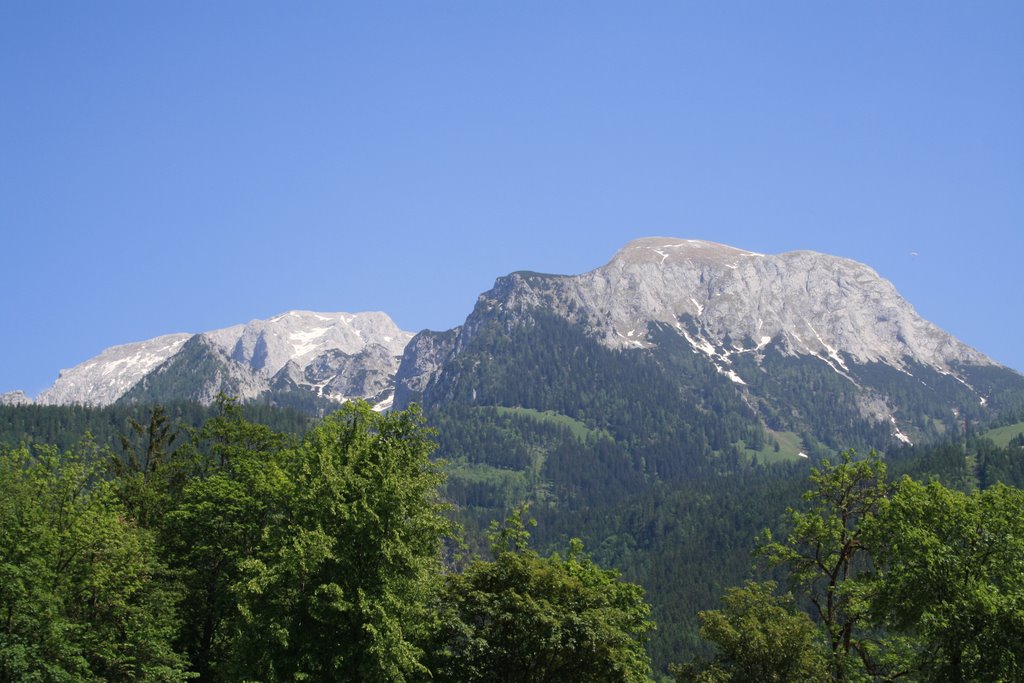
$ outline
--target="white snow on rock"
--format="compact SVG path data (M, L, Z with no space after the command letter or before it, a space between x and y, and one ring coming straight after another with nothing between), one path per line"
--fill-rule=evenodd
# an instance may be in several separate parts
M202 337L233 363L236 370L246 374L247 396L254 396L269 387L271 379L291 362L289 373L301 380L309 364L320 361L333 351L356 358L345 363L345 368L362 376L370 372L376 379L372 389L383 390L382 377L393 377L405 346L413 335L400 329L385 313L321 313L305 311L289 311L270 318L201 333ZM97 356L61 373L54 385L40 394L37 401L46 404L83 404L103 406L113 403L152 371L178 353L192 334L174 334L136 343L110 347ZM340 401L363 396L338 393L338 387L355 388L346 378L333 375L319 380L319 389L325 397ZM312 382L307 388L318 391Z
M580 275L527 280L517 273L498 280L494 295L514 290L507 302L518 306L542 305L551 299L566 307L558 312L571 320L585 312L592 332L611 348L624 348L647 342L643 321L665 322L675 327L681 316L695 314L701 329L700 340L689 334L691 343L705 353L725 347L724 338L758 340L758 349L779 338L783 353L819 356L842 375L849 358L858 363L879 362L903 369L906 358L956 376L956 364L995 365L993 361L921 317L887 280L865 265L851 260L809 251L765 255L707 241L658 237L634 240L617 252L608 264ZM639 331L631 338L618 332L635 328Z
M328 350L338 350L348 354L357 354L371 342L385 346L395 357L401 355L412 334L401 330L386 314L378 312L357 313L321 313L305 311L290 311L265 320L254 320L244 325L214 331L206 335L231 354L234 359L245 363L267 375L276 374L288 361L294 361L301 367Z
M894 417L889 417L892 425L893 433L894 438L907 445L913 446L911 439L901 432Z
M115 401L148 373L180 350L191 334L171 334L140 342L110 347L94 358L67 370L62 370L53 386L43 391L36 399L36 403L53 405L66 404L107 405Z

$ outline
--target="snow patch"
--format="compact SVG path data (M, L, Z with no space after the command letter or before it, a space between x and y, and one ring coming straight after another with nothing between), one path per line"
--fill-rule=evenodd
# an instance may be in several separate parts
M680 331L689 344L693 347L695 351L698 350L713 358L716 355L714 347L706 340L702 339L699 342L692 337L686 330L680 327Z
M716 364L715 366L718 372L724 375L728 378L735 383L742 385L746 385L746 383L734 370L730 369L727 370Z
M966 387L973 392L977 393L975 389L968 383L963 379L957 375L951 372L943 370L939 368L935 368L937 372L943 375L949 376L962 384Z
M626 341L626 345L635 348L644 348L644 344L642 341L635 339L631 339L628 337L615 330L615 335Z
M818 341L827 351L829 357L841 366L847 373L849 370L842 357L838 354L837 350L825 342L816 330L808 321L804 320L804 322L816 337Z
M893 427L893 436L898 440L907 445L913 446L912 441L905 435L901 432L897 425L895 418L892 416L890 416L890 420Z
M693 298L691 296L690 300L696 308L698 313L698 317L703 314L704 310L704 306L699 303Z
M318 339L328 332L332 328L328 327L314 328L307 331L299 332L292 332L288 338L293 348L294 353L293 357L297 357L302 356L316 349L318 345L314 340Z
M836 365L831 358L815 353L810 353L815 357L823 361L838 374L858 386L860 386L846 371L845 365L841 368Z

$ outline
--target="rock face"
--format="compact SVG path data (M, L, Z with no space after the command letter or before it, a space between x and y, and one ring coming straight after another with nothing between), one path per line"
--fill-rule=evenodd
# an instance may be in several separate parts
M20 390L0 394L0 405L30 405L35 402L21 390Z
M245 400L267 400L275 403L281 391L289 394L291 402L306 400L336 403L353 398L365 398L383 406L390 405L394 376L401 355L412 334L402 330L384 313L324 313L292 311L270 318L194 335L178 334L111 348L70 370L63 371L54 386L40 394L39 403L106 405L119 401L150 400L195 400L209 404L221 391Z
M359 354L369 344L378 344L391 356L400 356L412 335L399 329L386 314L377 312L353 314L343 313L318 313L302 311L291 311L266 320L255 320L240 328L236 327L209 333L209 337L225 349L230 348L233 359L267 375L275 375L289 360L304 368L325 352L337 350L350 355Z
M37 397L37 403L50 405L79 404L102 406L113 403L150 372L178 352L192 335L186 334L171 334L141 342L115 346L107 349L97 356L68 370L62 370L56 383Z
M519 325L529 325L534 311L547 311L585 330L589 338L612 350L658 352L652 333L670 328L736 386L754 408L780 402L749 384L764 387L765 355L815 363L853 385L860 415L877 422L892 424L892 436L906 440L898 424L914 406L900 404L895 396L919 389L897 389L901 376L918 385L951 384L970 394L970 402L984 407L994 390L988 370L1003 374L996 384L1020 384L1022 378L920 317L890 284L868 266L846 259L804 250L768 256L706 241L670 238L645 238L628 243L604 266L577 276L545 275L520 271L498 279L492 289L480 296L474 310L461 327L444 333L422 332L408 346L397 376L396 402L400 407L415 399L430 403L431 387L451 383L453 371L487 363L486 355L455 363L485 330L490 337ZM965 395L947 393L940 400L966 401Z
M395 379L396 386L394 400L395 404L404 408L414 401L421 401L423 394L431 380L437 376L447 360L451 358L455 350L456 343L461 337L461 327L442 333L425 331L415 336L407 347Z
M880 362L901 368L907 359L945 371L960 363L995 365L993 361L920 317L889 283L867 266L850 260L808 251L764 255L706 241L665 238L647 238L634 241L619 251L607 265L576 277L538 277L515 273L499 280L493 291L481 296L485 304L513 308L545 305L576 321L585 315L589 327L606 345L617 348L645 346L647 322L660 321L684 330L680 318L688 316L696 323L700 336L694 340L698 346L713 348L727 354L747 340L759 345L776 339L789 354L814 355L842 366L844 354L861 363Z

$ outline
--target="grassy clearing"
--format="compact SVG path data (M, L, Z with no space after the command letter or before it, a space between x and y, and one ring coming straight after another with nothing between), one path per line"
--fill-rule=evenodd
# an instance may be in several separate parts
M530 408L497 406L496 410L501 414L509 414L522 416L544 422L556 424L568 428L576 439L585 440L589 437L604 437L611 438L607 432L590 428L584 423L568 416L554 411L540 411Z
M986 431L983 435L992 440L998 447L1006 447L1012 438L1024 432L1024 422L1019 422L1014 424Z
M746 448L746 453L751 456L756 456L760 462L777 462L792 461L802 459L799 453L804 452L803 444L798 434L789 431L775 432L767 429L766 445L759 451ZM772 438L779 443L779 452L775 451L772 442Z
M488 495L499 497L507 501L516 500L522 500L530 489L530 480L528 474L523 471L498 468L483 464L457 463L448 463L446 470L450 484L461 487L484 487L492 492Z

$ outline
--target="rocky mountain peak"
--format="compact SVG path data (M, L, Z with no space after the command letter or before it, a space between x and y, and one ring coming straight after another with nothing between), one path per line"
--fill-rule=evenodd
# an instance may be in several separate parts
M106 349L97 356L75 366L61 371L55 384L42 392L36 399L38 403L55 405L76 403L90 405L107 405L114 402L147 374L181 350L192 334L180 333L157 337L145 341L114 346Z
M863 263L810 251L764 254L706 241L657 237L630 241L604 265L579 275L550 275L522 270L497 279L493 288L482 294L464 324L446 332L422 332L409 343L396 377L395 405L402 407L416 400L430 407L454 403L520 406L591 415L592 405L576 404L577 391L591 383L588 397L626 392L631 379L618 374L624 366L640 367L660 397L686 396L685 405L699 404L713 394L720 401L739 399L737 411L774 430L802 432L837 446L850 439L876 446L935 437L940 423L953 430L964 411L997 413L1015 404L1004 397L1024 388L1024 379L923 319L889 282ZM616 400L639 404L649 400L635 385ZM819 401L833 402L827 421L817 421Z
M209 333L211 338L230 352L233 358L269 376L276 374L291 360L303 368L327 350L338 350L348 354L357 354L369 343L381 344L395 356L400 356L412 334L402 331L386 314L379 312L351 313L323 313L293 310L265 320L254 320L247 324Z
M8 392L0 393L0 406L9 405L15 406L22 405L29 405L33 403L33 400L22 391L19 390Z
M584 327L590 337L613 349L649 348L655 345L649 335L652 323L675 330L696 353L704 354L721 373L741 385L745 381L732 368L738 353L759 356L771 348L786 356L815 357L852 382L856 380L850 366L880 363L904 373L915 363L966 382L960 366L994 366L998 364L919 316L888 281L863 263L811 251L793 251L772 256L708 241L653 236L632 241L619 250L607 264L580 275L548 275L523 271L499 278L491 290L480 295L476 308L462 327L444 334L424 333L411 343L399 374L400 402L423 391L444 365L467 347L475 336L497 318L506 330L531 317L533 310L543 309Z
M146 396L153 386L163 386L169 382L153 380L157 374L196 373L199 366L204 368L200 375L174 385L189 388L184 395L156 399L190 399L208 402L222 390L245 399L254 399L282 385L336 402L359 396L380 401L388 393L401 354L413 334L400 329L386 314L379 312L351 313L324 313L295 310L261 320L196 334L177 334L110 348L69 370L62 371L56 383L37 398L40 403L108 405L133 392Z
M747 344L760 345L777 338L787 353L819 356L841 366L844 355L861 362L880 361L900 368L906 358L946 371L957 363L994 364L991 360L920 317L891 284L865 264L808 250L766 255L706 241L669 238L644 238L628 243L606 265L578 276L529 283L535 300L557 289L559 300L572 301L572 310L585 310L591 325L610 347L645 346L647 322L662 322L682 329L681 318L688 317L694 322L697 346L728 350L726 340L747 340Z

